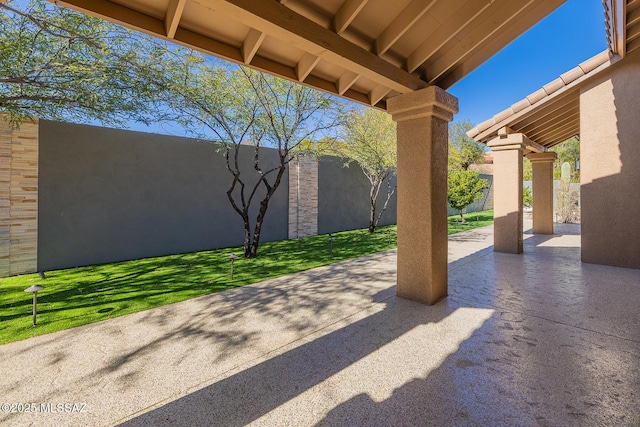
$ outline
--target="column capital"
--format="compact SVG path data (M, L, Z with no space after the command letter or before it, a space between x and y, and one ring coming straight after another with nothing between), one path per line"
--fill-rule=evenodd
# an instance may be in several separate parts
M492 151L519 150L524 151L528 144L528 138L524 134L520 133L516 133L512 134L509 134L497 137L488 142L488 146Z
M394 121L398 122L423 117L433 116L445 121L450 122L458 111L458 99L441 88L436 86L429 86L429 87L387 99L387 110L392 116Z
M557 158L557 153L553 152L546 152L542 153L530 153L525 156L532 162L530 163L553 163Z

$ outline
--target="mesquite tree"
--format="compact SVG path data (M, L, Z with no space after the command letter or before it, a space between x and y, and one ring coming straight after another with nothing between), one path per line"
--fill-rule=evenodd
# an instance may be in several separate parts
M147 122L157 119L158 113L153 107L154 95L159 89L158 81L151 75L160 51L150 37L40 0L18 2L10 1L0 3L0 111L7 113L11 124L17 127L23 120L35 117L76 122L98 121L102 123L120 125L132 120Z
M257 255L263 223L272 197L280 185L288 164L300 144L320 132L330 129L336 125L335 114L338 105L330 96L310 88L252 70L222 65L192 51L190 57L168 85L165 100L170 109L178 113L177 120L190 131L203 138L212 133L220 145L226 160L227 168L232 177L227 193L228 199L235 212L242 218L244 230L244 257L251 258ZM253 151L252 170L243 170L240 159L242 150L250 147ZM277 149L277 163L269 164L261 153L264 146ZM259 205L257 214L252 224L250 209L257 201Z
M396 190L396 184L391 183L397 167L396 127L390 115L384 112L369 108L367 109L355 109L344 116L342 142L335 141L334 153L358 164L370 183L369 201L370 207L368 232L373 233L377 227L382 216ZM381 208L377 212L377 200L384 182L386 185L386 193L385 200Z

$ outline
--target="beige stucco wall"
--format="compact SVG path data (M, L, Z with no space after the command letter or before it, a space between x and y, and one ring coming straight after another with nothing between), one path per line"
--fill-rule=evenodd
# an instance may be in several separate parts
M640 269L640 51L636 51L619 62L582 89L580 99L581 143L581 185L582 259L585 262Z
M5 116L0 116L0 277L25 273L35 272L37 268L38 206L38 123L24 122L19 129L12 129L5 120Z
M533 234L554 234L553 217L554 206L553 205L554 187L553 178L553 164L558 155L554 152L547 152L543 153L531 153L527 155L532 165L533 180L532 184L533 200Z
M492 151L495 165L494 174L494 251L498 252L518 254L523 252L523 203L522 199L523 189L522 183L523 167L524 136L520 134L513 134L508 136L495 138L488 144Z

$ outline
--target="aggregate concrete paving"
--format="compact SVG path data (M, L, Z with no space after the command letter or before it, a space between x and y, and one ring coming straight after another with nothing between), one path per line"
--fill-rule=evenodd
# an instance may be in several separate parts
M0 412L1 426L238 426L245 425L268 426L639 426L640 418L640 271L580 263L579 227L558 225L556 236L525 236L525 253L519 256L492 252L492 226L449 237L449 297L430 307L395 297L395 251L389 251L73 329L0 346L0 403L29 405L33 412Z

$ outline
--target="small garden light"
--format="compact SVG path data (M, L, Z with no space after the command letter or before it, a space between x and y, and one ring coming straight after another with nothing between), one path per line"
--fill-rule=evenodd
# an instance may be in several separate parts
M330 246L330 256L332 256L333 237L332 237L331 233L329 233L329 237L328 239Z
M37 292L46 288L43 285L35 284L24 290L24 292L31 292L33 295L33 325L35 328L36 324L37 304Z
M231 280L233 280L234 270L234 260L239 257L233 253L227 257L231 260L231 264L230 271Z

